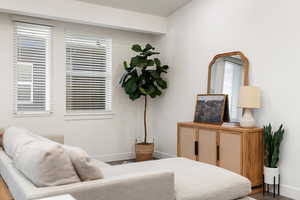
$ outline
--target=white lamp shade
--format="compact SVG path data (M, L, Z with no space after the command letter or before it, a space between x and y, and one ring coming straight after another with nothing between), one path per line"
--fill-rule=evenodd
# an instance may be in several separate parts
M241 87L240 91L239 102L239 107L244 108L260 108L261 104L261 100L260 102L261 96L260 90L258 87L248 86L243 86L245 87Z

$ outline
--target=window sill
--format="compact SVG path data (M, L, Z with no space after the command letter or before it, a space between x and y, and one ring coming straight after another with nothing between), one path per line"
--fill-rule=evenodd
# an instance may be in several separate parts
M13 116L16 118L20 118L35 117L48 117L52 115L52 112L28 112L28 113L26 112L24 113L13 113Z
M66 113L65 116L65 121L72 121L89 120L99 120L112 119L114 115L114 113L112 112L102 112L100 113Z

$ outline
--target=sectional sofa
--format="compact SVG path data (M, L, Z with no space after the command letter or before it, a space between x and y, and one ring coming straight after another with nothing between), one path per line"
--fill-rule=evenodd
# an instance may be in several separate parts
M0 153L0 173L8 186L15 200L31 200L63 194L70 194L78 200L233 200L235 199L248 200L252 199L246 196L250 193L250 184L249 180L241 176L221 168L183 158L176 158L166 159L112 166L96 161L105 178L90 181L80 182L64 185L44 187L38 187L34 184L19 170L16 167L13 159L1 148Z

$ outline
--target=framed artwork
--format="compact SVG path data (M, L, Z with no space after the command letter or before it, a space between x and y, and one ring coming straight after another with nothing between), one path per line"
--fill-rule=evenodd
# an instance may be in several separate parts
M225 118L227 120L226 118L229 118L228 114L225 113L225 109L226 105L228 102L227 95L223 94L201 94L197 95L196 107L194 119L194 122L205 123L218 124L222 124L224 120L224 114L225 116L226 114Z

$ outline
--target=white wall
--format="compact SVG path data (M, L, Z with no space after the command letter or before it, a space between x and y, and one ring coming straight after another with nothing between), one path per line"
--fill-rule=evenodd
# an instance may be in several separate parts
M8 125L14 125L28 128L40 135L65 135L66 143L82 147L88 151L93 156L107 161L109 160L126 159L133 156L135 139L142 131L142 123L140 116L142 113L142 105L138 102L132 102L125 94L118 82L123 70L122 62L129 59L132 55L130 48L132 44L138 43L143 44L151 41L150 36L145 34L136 33L81 25L54 22L53 35L53 51L52 80L51 84L52 88L52 95L53 113L51 116L39 117L29 117L17 118L13 116L13 56L13 37L13 25L10 16L5 14L0 14L0 37L1 39L0 52L1 63L0 68L0 89L1 93L0 106L0 127L5 127ZM113 101L112 106L114 115L112 119L103 119L66 121L64 106L65 98L65 67L64 30L74 31L76 33L89 34L101 37L107 37L112 38L113 44L112 50L113 83Z
M114 28L124 30L130 30L150 33L161 34L166 32L166 18L142 13L108 7L76 0L26 0L22 1L18 0L0 0L0 11L14 14L30 16L63 21L75 23L79 23L104 27Z
M300 128L299 124L300 108L299 104L300 100L299 87L300 62L298 58L300 54L300 29L299 22L300 14L299 10L300 2L295 0L213 0L195 0L168 18L168 35L155 38L162 51L163 58L171 67L169 78L169 88L163 97L152 105L154 118L153 125L158 151L168 155L176 155L176 122L181 121L191 121L193 117L196 93L206 93L208 64L215 54L241 49L250 60L250 83L261 88L263 97L262 108L255 113L260 126L270 122L277 128L282 122L285 126L287 133L282 146L281 159L282 193L300 200L300 175L299 171L300 161Z

